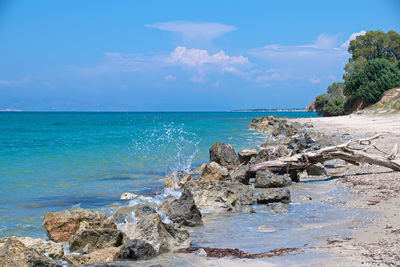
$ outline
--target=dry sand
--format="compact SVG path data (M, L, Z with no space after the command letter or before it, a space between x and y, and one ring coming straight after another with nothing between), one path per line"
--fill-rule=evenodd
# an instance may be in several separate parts
M330 253L333 257L329 259L316 262L314 266L400 266L400 173L383 167L373 166L366 164L355 166L349 164L334 172L339 172L337 183L345 186L354 192L354 197L345 204L350 207L359 207L377 214L362 228L354 226L353 233L349 238L338 240L330 240L323 242L317 250ZM347 135L351 138L369 137L376 134L383 134L385 138L378 140L377 145L386 151L391 151L395 143L400 142L400 114L394 115L352 115L339 117L295 119L300 122L312 122L315 129L330 134Z

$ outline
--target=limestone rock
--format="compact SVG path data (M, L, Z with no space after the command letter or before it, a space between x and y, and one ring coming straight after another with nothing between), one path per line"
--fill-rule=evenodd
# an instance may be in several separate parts
M117 256L118 259L122 259L141 260L148 259L152 258L156 256L156 252L151 244L148 243L144 241L136 239L131 239L123 244Z
M116 260L116 256L119 252L120 249L116 247L111 247L107 248L101 249L88 254L74 254L64 255L63 259L74 265L86 265L98 263L108 263L112 262Z
M53 261L41 254L37 250L30 248L26 247L22 242L16 239L12 238L8 238L4 244L0 248L0 266L5 267L16 267L16 266L20 267L43 266L57 266L54 261Z
M118 224L125 223L134 222L135 220L134 221L135 216L134 207L130 206L125 206L127 207L122 207L116 210L113 215L112 218L114 222Z
M175 172L166 177L165 180L164 188L167 189L177 190L182 188L186 183L192 179L192 175L187 173L184 171L177 171L179 172Z
M229 144L225 144L218 142L217 142L209 149L210 155L210 161L212 161L216 162L222 166L237 165L239 164L239 159L235 151L231 145Z
M129 200L134 198L138 196L137 195L132 193L126 192L127 193L123 193L120 198L122 200Z
M248 164L249 162L252 158L257 156L258 152L258 150L253 148L248 148L250 149L246 149L239 151L238 155L240 163Z
M14 237L8 237L0 239L0 244L2 244L6 243L8 239L17 240L21 242L28 248L34 249L35 250L42 254L45 254L54 259L59 259L64 255L64 251L63 246L61 243L56 243L52 241L47 241L41 238L21 237L16 237L12 236Z
M233 182L237 182L248 185L251 175L250 170L248 165L244 165L239 168L234 170L230 172L230 177Z
M70 251L75 252L86 253L90 253L96 250L111 247L117 247L121 245L123 240L123 234L118 230L110 228L104 228L102 229L83 229L77 233L73 236L71 238L69 242L70 247Z
M254 204L254 194L252 189L245 185L236 182L224 181L211 181L202 177L198 179L190 181L186 186L188 190L192 193L195 202L198 208L215 212L217 213L222 212L234 212L247 211L251 210L246 205Z
M197 226L203 224L202 217L201 213L195 204L193 197L190 191L185 188L184 189L179 199L167 200L161 205L159 209L165 212L170 220L180 225L189 226Z
M272 172L268 170L257 171L255 182L255 187L258 188L270 188L283 187L291 185L292 181L290 177L287 175L277 175Z
M153 246L154 250L158 254L174 250L174 249L188 247L191 243L189 234L186 230L177 228L176 229L173 225L162 222L161 218L159 214L151 214L144 216L140 217L133 231L131 231L132 236L129 237L132 239L137 239L145 241Z
M58 212L49 212L45 215L43 224L50 239L56 242L61 242L69 240L71 236L78 232L82 227L91 228L116 228L115 224L109 220L108 221L105 214L97 211L86 209L72 209L70 210L65 210Z
M224 167L215 162L209 162L211 163L207 163L204 168L202 173L202 177L203 177L210 180L216 181L223 180L227 180L229 174L227 168Z
M285 188L266 188L268 189L264 189L258 193L257 198L257 203L262 204L272 203L275 202L290 203L290 193L289 189Z

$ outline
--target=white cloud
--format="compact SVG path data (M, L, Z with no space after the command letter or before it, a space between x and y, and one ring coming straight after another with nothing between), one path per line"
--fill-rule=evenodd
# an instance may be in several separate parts
M171 22L162 22L151 24L144 25L147 27L154 28L161 30L175 32L181 34L184 39L189 40L194 40L209 41L218 37L226 33L236 30L236 26L229 25L213 22L200 22L178 21L173 21Z
M361 31L357 33L354 33L350 35L349 39L344 42L340 47L340 48L348 50L347 49L350 44L350 41L355 39L358 36L365 35L366 33L366 31L364 30Z
M177 78L175 76L171 75L167 75L163 78L167 81L175 81Z
M196 67L207 64L213 64L225 66L227 71L231 71L234 69L228 68L232 65L241 65L249 63L248 58L241 56L229 56L222 50L214 54L210 55L207 50L197 49L188 49L183 46L178 46L169 56L166 61L168 63L174 63L191 67Z

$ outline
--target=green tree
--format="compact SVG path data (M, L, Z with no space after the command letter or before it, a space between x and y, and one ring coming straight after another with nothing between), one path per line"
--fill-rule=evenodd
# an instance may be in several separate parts
M346 73L343 76L345 82L349 77L350 73L360 69L370 60L378 58L382 58L386 59L392 63L398 65L400 61L400 34L392 30L385 33L379 30L375 31L369 31L364 35L357 36L354 40L351 41L348 48L348 52L352 55L344 69Z
M316 97L314 104L317 114L324 116L336 116L344 114L344 105L345 101L343 93L344 83L342 82L335 82L327 88L327 94L323 94Z
M385 91L400 85L400 70L388 60L383 58L369 60L362 69L354 70L349 76L345 83L344 94L346 97L346 107L351 107L355 100L363 101L367 105L376 103L382 96Z

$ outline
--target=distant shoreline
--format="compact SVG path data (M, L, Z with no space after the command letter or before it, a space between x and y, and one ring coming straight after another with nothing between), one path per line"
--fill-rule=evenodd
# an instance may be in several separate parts
M228 112L304 112L308 111L304 108L294 108L292 109L250 109L236 110L232 110Z

